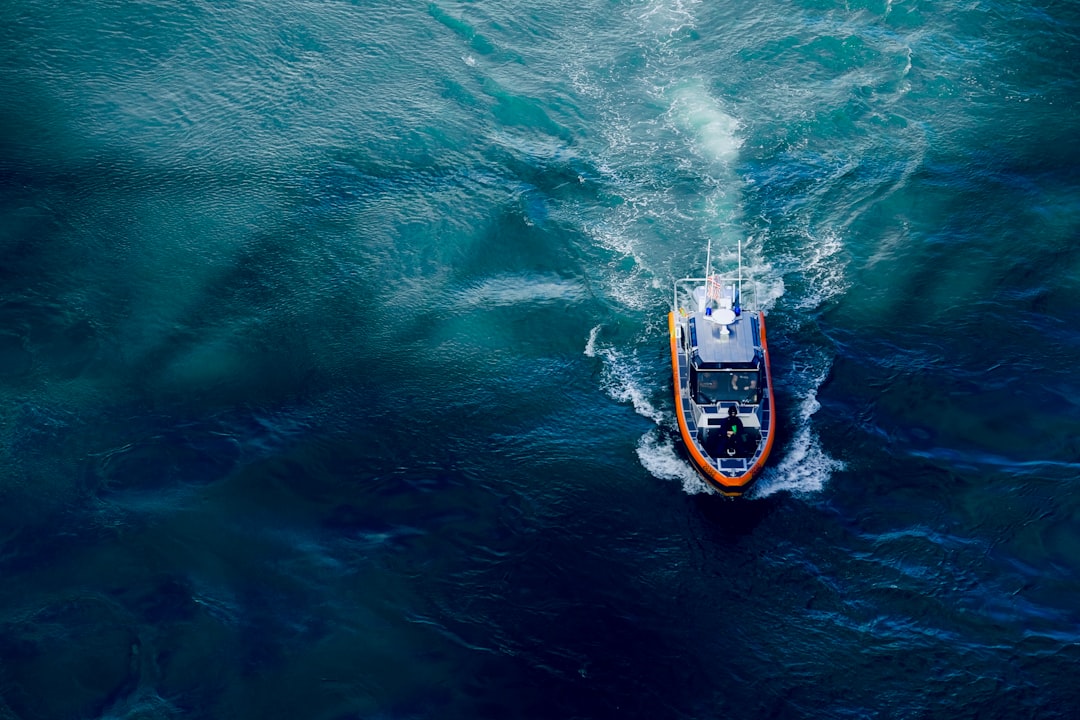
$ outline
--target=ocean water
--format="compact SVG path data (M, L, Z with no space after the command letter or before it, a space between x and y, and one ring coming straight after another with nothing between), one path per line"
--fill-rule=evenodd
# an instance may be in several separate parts
M317 720L675 718L1074 718L1080 707L1080 379L1080 4L1067 0L588 0L584 2L249 0L215 2L7 0L0 20L0 719L300 718ZM673 417L666 317L673 279L702 271L709 242L717 264L733 261L738 241L765 294L780 421L774 455L752 498L733 502L712 494L688 468Z

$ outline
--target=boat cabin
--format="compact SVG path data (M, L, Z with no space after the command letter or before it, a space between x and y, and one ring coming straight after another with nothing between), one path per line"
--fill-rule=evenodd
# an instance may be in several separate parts
M737 296L731 289L718 299L701 297L696 311L689 313L686 319L687 334L683 341L689 360L687 369L688 397L692 402L688 409L697 431L697 440L707 449L712 447L720 427L728 416L729 408L734 407L743 427L737 455L744 458L753 454L761 438L762 401L766 384L763 352L757 340L756 317L737 313Z

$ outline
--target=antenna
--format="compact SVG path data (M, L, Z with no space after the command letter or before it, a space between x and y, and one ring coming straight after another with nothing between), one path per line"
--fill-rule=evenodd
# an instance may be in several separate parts
M738 286L739 298L740 304L742 299L742 268L741 264L742 260L742 254L741 249L742 243L740 238L738 241Z

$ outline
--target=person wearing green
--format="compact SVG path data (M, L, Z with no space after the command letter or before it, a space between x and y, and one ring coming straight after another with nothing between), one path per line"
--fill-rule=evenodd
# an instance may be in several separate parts
M711 449L707 448L707 452L714 457L720 457L725 456L732 457L736 456L740 435L743 429L742 423L738 416L738 408L734 405L728 408L728 416L720 426L712 434L710 438Z

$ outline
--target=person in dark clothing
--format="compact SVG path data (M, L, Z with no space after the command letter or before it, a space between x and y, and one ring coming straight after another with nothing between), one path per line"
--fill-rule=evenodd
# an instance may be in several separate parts
M742 423L738 416L738 410L735 405L728 408L728 416L720 426L713 433L710 453L714 458L723 456L734 457L737 452L743 427Z

